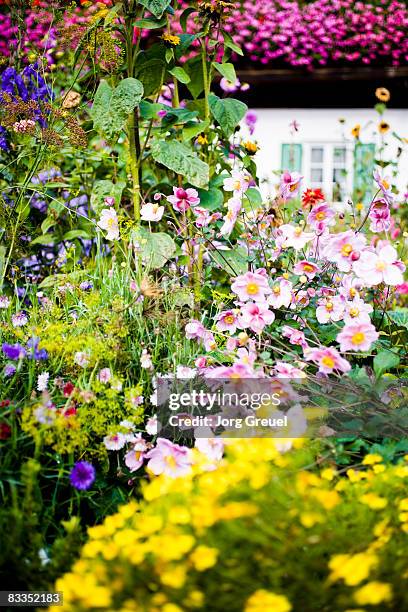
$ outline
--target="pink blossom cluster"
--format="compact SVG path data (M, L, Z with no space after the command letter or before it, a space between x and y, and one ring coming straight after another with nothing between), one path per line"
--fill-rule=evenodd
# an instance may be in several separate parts
M244 56L251 61L266 64L279 62L290 65L307 67L329 65L333 63L350 63L369 64L381 61L387 64L400 65L408 60L408 39L406 35L408 24L408 8L405 2L398 0L384 0L365 2L350 0L316 0L307 3L290 0L247 0L237 4L227 17L225 28L244 52ZM196 27L191 18L189 22L191 31ZM176 16L174 27L180 27ZM187 2L182 2L183 8L187 6Z

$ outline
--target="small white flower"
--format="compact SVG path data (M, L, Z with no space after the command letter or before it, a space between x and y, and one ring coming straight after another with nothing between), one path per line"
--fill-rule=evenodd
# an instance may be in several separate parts
M161 426L157 418L157 415L155 414L147 420L146 427L146 432L150 435L152 436L157 435L161 428Z
M151 369L153 368L153 364L151 360L151 356L147 351L146 349L143 349L140 360L140 364L142 368L147 369Z
M176 371L176 378L181 379L193 379L196 374L196 370L197 369L186 366L178 365Z
M102 209L100 219L98 223L98 227L107 231L106 239L110 240L115 240L119 239L119 227L118 220L116 212L113 208Z
M41 392L47 390L49 378L49 373L47 372L43 372L38 376L37 383L37 390Z
M126 442L126 437L121 433L116 433L114 434L105 436L103 440L105 447L109 450L115 451L119 450L123 448Z
M81 367L85 368L89 365L90 357L88 353L81 351L77 351L74 356L74 362Z
M28 320L28 318L25 312L21 311L17 313L16 313L11 317L12 323L14 327L21 327L27 324Z
M9 307L11 303L10 299L6 296L2 295L0 297L0 307L1 309L5 309Z
M98 375L99 382L106 383L110 381L112 377L111 370L108 368L104 368L102 369L101 369Z

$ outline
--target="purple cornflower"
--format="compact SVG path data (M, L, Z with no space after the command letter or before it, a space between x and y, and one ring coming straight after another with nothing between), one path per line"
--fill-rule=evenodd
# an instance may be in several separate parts
M24 347L17 343L13 345L7 343L3 343L2 348L3 352L7 358L16 361L25 357L26 353Z
M93 289L93 282L88 280L84 280L86 281L81 282L79 286L80 290L85 291L89 291Z
M12 364L6 364L6 366L4 368L4 372L3 372L5 377L10 377L14 375L16 371L16 367Z
M79 490L85 490L89 489L92 485L95 479L95 470L93 466L89 463L85 461L80 461L75 464L70 473L70 481L72 486Z

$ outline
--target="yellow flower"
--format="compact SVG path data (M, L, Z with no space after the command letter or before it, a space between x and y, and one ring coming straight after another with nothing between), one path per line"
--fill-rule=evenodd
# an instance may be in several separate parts
M408 511L408 498L403 498L405 499L400 500L399 505L399 509L402 511Z
M199 545L192 553L190 556L190 560L191 560L195 568L199 571L204 571L209 568L215 565L217 561L217 558L219 553L218 549L209 547L203 545Z
M244 612L265 612L270 610L272 612L290 612L292 607L288 599L283 595L276 594L263 589L261 589L254 592L249 598L244 609Z
M354 600L360 605L377 605L383 602L389 602L392 598L392 593L391 586L386 583L382 583L378 581L372 581L363 586L354 593Z
M351 131L351 135L355 138L359 138L360 133L361 129L361 125L359 124L358 124L354 126Z
M330 581L344 580L345 584L349 586L356 586L368 577L372 568L374 568L378 563L378 558L375 554L367 552L362 552L354 555L344 554L334 555L329 562L329 569L332 571L329 577Z
M325 480L332 481L336 475L338 473L332 468L325 468L321 473L321 478Z
M372 465L377 463L381 463L383 460L382 456L378 454L368 454L364 457L363 464L364 465Z
M355 208L357 212L361 212L364 208L364 204L360 202L358 202L355 206Z
M324 520L323 516L317 513L311 512L305 512L300 515L300 521L303 526L307 528L313 527L316 523L323 522L324 522Z
M242 142L242 145L248 154L252 155L256 153L257 152L259 148L257 144L251 141L244 141L246 142Z
M178 36L166 33L161 36L161 38L167 46L176 46L180 44L180 37Z
M375 94L378 100L385 103L389 101L390 99L390 94L389 90L383 87L381 87L376 89Z
M375 464L372 469L375 474L378 474L383 472L387 469L386 468L384 464Z
M390 125L386 122L385 121L381 121L378 126L378 129L381 134L385 133L390 130Z
M186 568L179 564L177 564L165 570L161 570L159 573L160 579L163 585L178 589L184 585L186 578Z
M313 495L326 510L330 510L340 503L341 498L338 492L334 490L314 490L312 493Z
M196 140L197 144L202 145L208 144L208 140L206 135L203 133L199 135Z
M374 493L368 493L360 496L360 501L365 504L370 508L374 510L381 509L385 508L388 504L388 500L379 496Z

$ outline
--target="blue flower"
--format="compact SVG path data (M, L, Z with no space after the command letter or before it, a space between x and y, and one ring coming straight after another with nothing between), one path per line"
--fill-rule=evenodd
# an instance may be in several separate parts
M2 348L3 352L7 358L16 361L24 358L26 354L24 347L17 343L13 345L7 343L3 343Z
M80 461L75 464L71 471L70 476L70 482L76 489L81 490L85 490L89 489L92 485L95 479L95 468L89 463L85 461Z
M28 355L29 360L30 359L39 360L44 360L48 359L48 354L46 350L44 349L38 349L38 344L39 346L40 339L34 337L27 341L27 347L33 350Z

